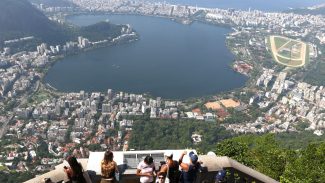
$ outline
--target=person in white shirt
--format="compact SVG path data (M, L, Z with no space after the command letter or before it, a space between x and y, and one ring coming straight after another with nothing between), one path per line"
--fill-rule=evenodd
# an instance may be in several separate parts
M156 175L154 161L153 163L153 158L150 156L146 156L144 160L140 162L137 168L137 172L136 175L139 176L140 176L140 182L143 183L152 183L154 182L154 178Z

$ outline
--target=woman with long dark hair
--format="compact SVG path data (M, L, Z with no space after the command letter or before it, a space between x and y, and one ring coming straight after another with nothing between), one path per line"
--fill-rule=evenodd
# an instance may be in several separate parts
M64 170L67 175L69 179L69 182L74 183L86 183L86 181L83 175L83 170L82 166L77 160L74 156L71 156L67 158L67 162L68 162L70 167L64 167Z
M102 177L101 179L101 183L111 183L116 182L115 175L117 172L118 174L118 168L116 163L113 159L113 153L109 150L105 152L104 157L104 158L101 163L101 173Z

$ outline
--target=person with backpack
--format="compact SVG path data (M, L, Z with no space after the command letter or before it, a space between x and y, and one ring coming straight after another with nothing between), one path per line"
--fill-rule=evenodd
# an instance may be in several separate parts
M113 154L110 150L106 151L104 155L104 158L101 162L101 182L99 183L112 183L117 182L116 178L115 177L118 172L118 168L116 163L113 159Z
M181 168L182 171L180 181L182 183L191 183L195 182L197 176L197 172L200 170L201 166L199 162L198 161L198 157L195 153L191 151L189 154L190 163L185 163L183 162L183 158L187 153L188 152L184 151L179 160L179 164Z
M178 183L180 175L179 166L178 162L173 160L173 153L171 152L166 152L164 155L166 162L161 168L157 175L158 175L158 179L162 179L157 182L161 183Z

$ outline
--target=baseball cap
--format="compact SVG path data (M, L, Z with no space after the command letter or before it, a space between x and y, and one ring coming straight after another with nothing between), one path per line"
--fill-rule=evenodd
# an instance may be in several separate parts
M198 157L192 150L189 154L190 160L191 158L192 163L196 163L198 159Z

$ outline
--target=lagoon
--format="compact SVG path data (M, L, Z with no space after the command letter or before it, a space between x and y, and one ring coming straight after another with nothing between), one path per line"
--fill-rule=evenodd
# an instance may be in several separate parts
M77 92L81 90L106 92L108 88L131 93L148 93L154 96L170 99L184 99L192 97L199 97L218 93L242 87L247 79L246 77L235 72L231 69L230 65L234 58L232 54L227 48L225 44L226 35L232 30L227 28L219 27L196 22L190 25L185 25L163 18L132 15L80 15L71 17L67 20L79 26L84 26L108 19L113 23L118 24L129 24L139 33L140 37L138 41L89 51L67 57L58 62L50 69L45 78L45 81L59 90L67 92Z

